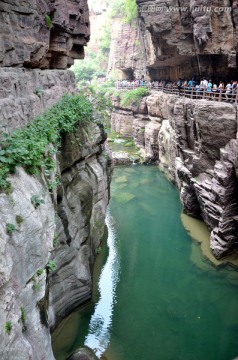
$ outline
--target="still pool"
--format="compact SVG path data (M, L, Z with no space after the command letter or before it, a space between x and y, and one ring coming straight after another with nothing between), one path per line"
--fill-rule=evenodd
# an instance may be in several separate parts
M56 360L63 360L84 343L94 349L101 359L120 360L231 360L238 356L238 272L232 267L216 267L203 258L199 245L193 241L181 223L181 206L177 190L155 166L134 166L115 169L111 189L111 199L107 217L108 231L108 247L104 243L102 252L97 261L102 262L93 301L72 314L62 323L53 336L53 344Z

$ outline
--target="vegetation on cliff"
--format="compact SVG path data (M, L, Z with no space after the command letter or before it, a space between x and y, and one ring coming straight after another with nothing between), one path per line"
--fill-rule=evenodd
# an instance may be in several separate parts
M127 91L122 94L121 97L121 105L124 106L138 105L143 97L147 96L149 94L149 90L147 88L143 87Z
M11 187L10 182L6 179L10 173L14 173L17 166L22 166L29 174L33 174L37 173L39 169L43 168L46 174L49 175L55 167L55 162L52 156L58 151L60 144L61 134L73 131L77 123L83 126L93 119L93 106L85 95L80 94L75 96L66 95L55 105L28 125L26 128L14 131L11 135L4 134L0 142L0 189L9 191Z

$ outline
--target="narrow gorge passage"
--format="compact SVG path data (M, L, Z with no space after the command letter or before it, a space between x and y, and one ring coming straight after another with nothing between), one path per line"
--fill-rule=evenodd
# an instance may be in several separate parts
M200 246L189 237L181 222L181 207L178 191L155 166L139 166L116 167L114 171L111 199L108 215L109 239L109 256L99 278L100 284L100 293L96 301L76 312L64 321L54 339L54 349L57 360L64 359L84 343L94 349L101 359L126 360L172 359L195 360L233 360L238 353L237 336L238 315L236 309L237 288L238 282L234 269L230 266L216 267L203 257ZM104 244L101 259L106 258L106 248Z

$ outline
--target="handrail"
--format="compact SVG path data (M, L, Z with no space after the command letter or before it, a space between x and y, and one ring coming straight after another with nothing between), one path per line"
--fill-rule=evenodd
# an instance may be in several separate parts
M145 87L150 90L161 91L168 94L179 95L179 96L194 99L206 99L212 101L225 102L229 102L233 103L238 104L238 89L229 92L225 89L219 89L215 92L216 91L207 91L207 89L199 90L194 87L192 89L187 87L182 87L180 91L177 86L173 85L169 85L165 86L163 85L139 86L135 84L129 84L117 84L116 87L117 89L132 90L141 87Z

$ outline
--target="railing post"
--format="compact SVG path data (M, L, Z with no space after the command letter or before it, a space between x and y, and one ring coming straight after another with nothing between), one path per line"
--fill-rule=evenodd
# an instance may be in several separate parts
M236 92L235 102L237 105L238 101L238 89L237 87Z
M222 100L222 94L223 90L224 89L220 88L218 100L220 103Z

